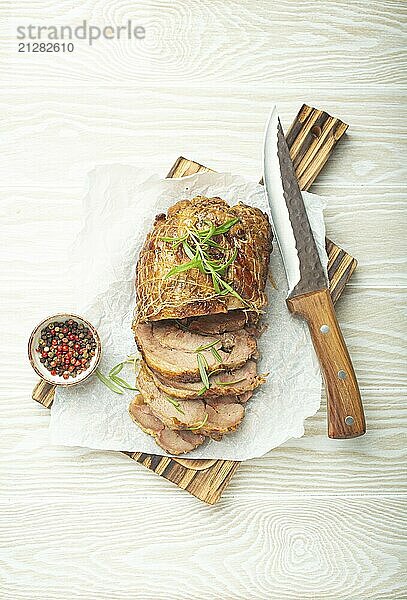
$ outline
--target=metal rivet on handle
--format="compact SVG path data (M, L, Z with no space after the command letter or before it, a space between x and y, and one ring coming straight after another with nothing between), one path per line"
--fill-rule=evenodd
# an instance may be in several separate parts
M321 333L326 334L330 331L330 329L328 325L324 324L320 327L320 329Z
M343 370L339 370L338 373L338 378L342 380L346 379L347 375L347 373Z
M353 425L354 423L354 419L351 415L345 417L345 423L348 425Z

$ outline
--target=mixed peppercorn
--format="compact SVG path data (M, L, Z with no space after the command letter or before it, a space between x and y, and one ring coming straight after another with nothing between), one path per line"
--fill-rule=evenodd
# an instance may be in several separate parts
M90 363L96 352L96 342L90 329L84 325L72 319L69 319L63 322L54 322L43 328L41 334L36 350L40 355L39 359L51 374L61 376L65 379L74 378L84 371L88 369Z

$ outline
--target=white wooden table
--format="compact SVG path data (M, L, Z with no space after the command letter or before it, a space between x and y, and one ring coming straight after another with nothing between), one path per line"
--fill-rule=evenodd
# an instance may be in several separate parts
M406 215L405 206L405 65L402 32L404 2L208 0L138 1L95 0L50 2L17 0L3 9L0 163L1 199L1 277L0 598L10 600L128 600L384 599L407 597L403 573L406 484L405 471L405 361L403 307ZM219 170L230 170L258 180L261 170L261 144L265 119L274 100L287 127L303 101L331 112L350 124L348 137L341 143L312 191L337 198L326 212L328 235L359 259L359 267L336 310L356 366L366 411L368 434L350 442L327 439L325 403L318 414L306 421L306 435L242 466L218 505L209 507L119 454L51 446L47 439L49 413L29 398L36 379L26 359L26 343L31 327L45 315L71 306L76 289L64 289L64 253L81 224L80 204L88 171L98 164L129 163L163 174L180 153ZM125 23L129 19L146 27L144 42L99 41L91 47L79 42L73 54L18 54L14 28L20 23L52 24Z

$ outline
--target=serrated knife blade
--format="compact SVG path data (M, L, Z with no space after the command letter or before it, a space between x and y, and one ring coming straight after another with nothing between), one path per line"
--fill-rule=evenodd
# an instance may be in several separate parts
M298 183L276 107L273 107L266 128L264 144L264 181L271 211L273 226L280 249L289 285L289 297L321 289L328 288L328 283L319 256Z
M327 395L328 435L333 438L350 438L364 434L366 430L364 414L357 381L350 357L336 317L327 282L307 215L295 172L276 107L271 111L265 131L263 155L263 176L265 191L270 207L274 232L278 242L287 277L289 288L287 303L289 310L307 321L315 350L319 360L325 383Z

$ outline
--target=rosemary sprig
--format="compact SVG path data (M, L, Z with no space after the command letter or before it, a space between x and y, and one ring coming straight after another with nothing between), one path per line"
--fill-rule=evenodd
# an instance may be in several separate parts
M246 306L247 304L241 297L229 284L222 280L218 277L218 280L227 292L228 292L232 295L242 301Z
M217 373L222 372L225 370L219 367L217 367L208 373L210 377Z
M209 239L205 242L208 246L219 249L225 253L227 249L222 246L218 243L213 240Z
M203 421L198 424L187 428L188 430L193 431L200 429L205 425L207 421L209 416L207 412L203 420Z
M204 230L195 230L200 236L205 237L211 232L211 237L221 234L227 233L233 226L239 222L240 218L232 218L221 225L216 227L212 225L214 223L209 223L208 229Z
M183 410L180 407L180 403L176 400L175 399L168 396L165 396L166 400L172 404L176 409L179 412L183 414L185 414Z
M227 263L220 264L218 268L219 272L224 272L235 260L237 256L237 248L235 248L233 253L231 257L225 262Z
M200 264L201 264L199 260L195 259L194 259L187 263L183 263L174 267L164 276L164 280L168 279L174 275L191 269L194 268L199 268Z
M105 385L112 391L118 394L123 394L123 390L117 385L104 375L97 368L96 373L96 375L101 382Z
M110 376L110 377L112 381L123 388L128 389L134 391L138 391L138 388L133 387L127 382L123 379L115 375Z
M126 389L134 391L139 391L138 388L134 387L126 381L117 375L122 371L125 364L132 363L136 373L137 363L139 359L137 355L130 355L123 361L114 366L109 372L108 376L106 376L97 368L96 374L99 380L105 385L112 391L119 394L123 394L123 389Z
M118 374L122 369L124 365L124 363L122 362L120 363L119 363L111 369L108 376L111 378L112 377Z
M206 389L209 389L210 385L210 384L207 371L208 365L208 364L204 355L199 352L197 354L197 361L201 379Z
M209 365L205 356L202 352L206 350L210 350L215 359L220 363L222 363L222 358L215 346L222 341L218 339L205 345L202 345L195 349L197 356L198 367L200 372L201 379L204 385L204 387L199 391L198 396L204 394L206 390L210 388L210 383L208 373Z
M188 237L188 234L185 235L181 237L160 237L159 239L166 242L175 244L182 243L182 241Z
M245 378L241 378L241 379L233 381L225 382L219 382L221 381L215 382L217 386L224 387L235 385L244 381L245 381Z
M228 251L212 238L227 233L235 224L239 222L239 218L233 218L216 227L213 223L208 223L206 229L199 230L195 227L188 228L186 233L177 237L160 237L161 240L172 244L173 248L177 248L180 244L190 261L174 266L164 277L164 281L175 275L193 269L199 269L202 273L210 276L214 290L216 295L225 295L230 294L237 298L247 307L247 302L232 287L232 286L221 277L236 259L238 251L236 246L231 255L223 261L212 258L208 252L210 248L215 248L224 254Z
M222 359L223 360L218 351L215 347L212 347L211 350L212 354L216 360L220 363L222 363Z
M137 373L137 365L140 359L138 355L137 354L133 354L128 356L124 363L129 363L133 364L134 372Z
M220 343L221 339L220 341L219 339L205 345L202 345L196 348L195 351L196 352L200 352L206 350L215 346L219 343Z
M183 248L188 257L192 260L196 258L196 256L195 254L185 239L182 242Z
M217 227L216 227L214 231L213 236L220 235L218 234L223 234L230 230L234 225L238 223L240 219L238 218L234 218Z

